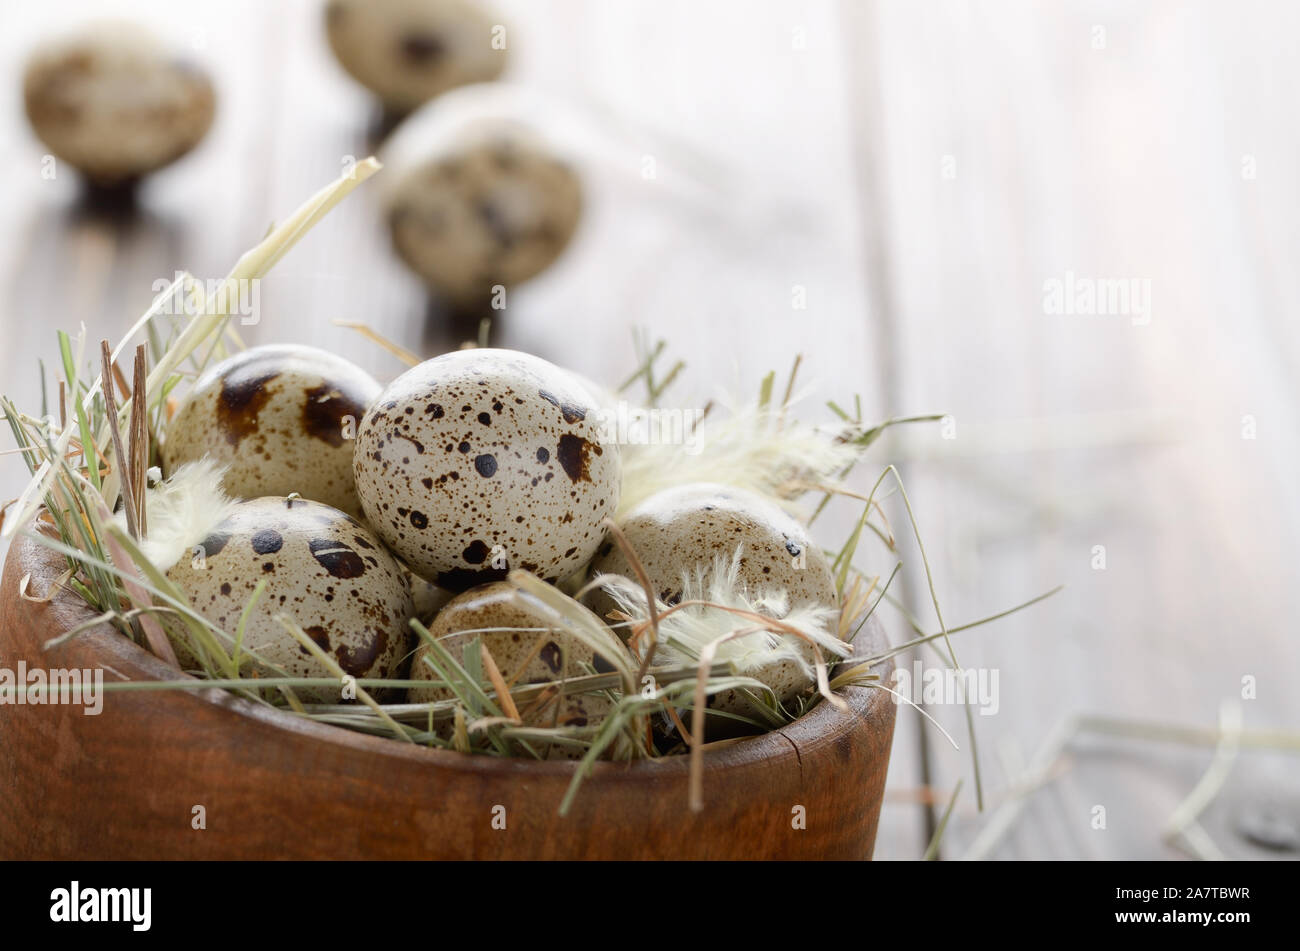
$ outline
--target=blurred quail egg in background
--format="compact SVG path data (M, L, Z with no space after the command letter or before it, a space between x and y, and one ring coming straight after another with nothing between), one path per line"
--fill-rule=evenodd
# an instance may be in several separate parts
M342 68L377 96L391 112L404 113L456 86L496 79L506 67L508 39L504 27L486 5L468 0L329 0L324 9L328 42Z
M24 104L32 129L55 157L69 163L97 185L114 186L128 183L171 163L188 152L205 136L214 118L215 98L210 78L197 66L157 40L142 26L125 22L102 23L37 51L29 60L23 80Z
M592 127L591 119L565 102L510 83L488 83L461 88L425 106L404 121L381 150L380 158L390 172L381 187L381 200L395 252L434 295L460 311L477 312L499 305L501 289L511 289L549 270L573 242L587 213L587 164L601 162L609 147Z
M581 183L572 168L548 152L544 144L526 127L500 125L472 130L463 141L407 172L391 193L387 214L393 246L401 258L429 287L460 307L487 306L495 286L513 287L551 266L568 244L578 224L582 208Z

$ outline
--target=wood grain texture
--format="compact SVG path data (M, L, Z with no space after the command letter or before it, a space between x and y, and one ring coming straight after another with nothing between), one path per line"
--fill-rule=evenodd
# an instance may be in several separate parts
M704 810L688 810L686 756L637 764L597 764L565 818L557 811L577 764L462 755L344 731L253 704L223 691L108 693L101 713L88 717L78 705L9 706L0 739L0 858L178 859L869 859L885 784L896 706L884 691L850 687L842 693L851 710L841 713L825 702L788 727L705 754ZM83 623L93 615L68 592L42 605L18 597L19 580L30 573L32 592L46 592L61 570L60 560L31 540L13 546L0 588L0 665L104 669L106 679L171 679L176 672L108 627L94 628L45 653L41 646L53 633ZM861 632L861 650L876 652L888 644L878 623ZM203 806L207 828L191 828L194 806ZM504 807L505 830L493 828L495 807ZM806 829L793 823L796 806L804 809Z
M796 350L804 352L808 407L861 394L868 416L880 411L876 353L859 246L868 229L857 217L846 62L857 54L843 46L835 3L724 4L506 0L495 5L511 29L508 81L539 89L580 109L601 132L605 150L588 168L589 213L574 244L552 270L516 290L496 328L495 343L533 352L612 384L633 368L632 328L642 326L690 363L674 403L694 408L723 393L752 395L765 372L788 368ZM23 117L0 100L0 119L16 134L0 138L0 151L16 174L0 179L6 226L0 236L0 315L7 336L0 352L0 389L27 406L39 405L36 357L55 373L54 329L86 325L90 341L116 337L149 304L153 283L184 267L205 280L224 274L238 255L311 192L373 147L374 104L330 57L316 0L214 4L132 0L115 4L112 13L140 19L212 68L220 99L216 125L195 153L145 183L134 215L107 217L80 203L75 175L40 178L42 147L26 132ZM251 343L293 340L341 351L384 380L401 372L397 361L331 321L360 320L414 351L430 355L460 342L467 333L431 311L422 288L392 255L370 184L361 188L280 264L262 287L262 320L241 331ZM16 80L25 54L39 40L105 11L93 2L48 4L48 13L16 18L0 41L0 65ZM914 857L924 848L915 807L905 806L881 826L880 853ZM0 458L0 501L19 493L24 471L16 458ZM823 518L826 545L839 544L852 513L840 508ZM913 743L894 753L898 774L915 784ZM805 289L806 309L794 309L794 287ZM656 162L653 179L641 174L647 156Z
M962 624L1065 583L1056 600L953 641L962 664L1001 672L997 715L976 717L992 806L1005 800L1035 752L1064 717L1087 713L1213 728L1221 701L1240 703L1247 728L1295 728L1300 702L1290 684L1300 660L1292 630L1300 599L1294 556L1300 513L1291 485L1300 462L1294 395L1300 356L1293 319L1300 285L1275 262L1295 249L1296 129L1276 119L1300 94L1300 74L1281 60L1298 16L1294 6L1262 3L1231 9L1208 3L880 3L858 9L854 35L873 38L856 84L878 108L863 115L858 160L880 179L871 213L881 231L883 312L891 325L892 407L950 412L955 426L901 434L890 443L919 514L948 624ZM1037 858L1172 858L1184 854L1161 841L1163 824L1209 763L1210 750L1082 735L1060 764L1064 773L1033 799L994 856ZM1292 822L1300 812L1300 762L1245 752L1204 822L1223 852L1237 857L1297 856L1258 849L1239 832L1260 798L1279 799ZM930 732L931 771L941 802L962 775L967 782L944 848L947 857L962 856L989 818L975 813L964 722L957 706L928 708L964 747L960 754ZM1149 281L1150 317L1051 314L1044 309L1045 281L1081 276ZM924 583L912 572L907 598L932 630L937 626ZM1242 699L1242 677L1257 678L1257 699ZM1106 809L1106 829L1092 828L1096 807ZM915 566L918 549L907 543L903 558Z

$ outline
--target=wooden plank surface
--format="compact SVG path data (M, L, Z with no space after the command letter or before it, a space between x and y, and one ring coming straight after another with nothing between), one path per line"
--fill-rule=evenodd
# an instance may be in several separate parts
M588 211L575 242L553 270L514 292L493 342L538 353L602 381L616 383L634 366L633 327L665 339L690 367L674 401L695 407L723 393L752 394L768 369L784 371L804 352L808 408L860 394L868 415L884 411L863 251L867 225L859 218L848 63L857 53L845 44L835 3L605 3L598 0L557 0L545 3L497 3L512 46L507 81L540 90L581 113L602 146L585 166ZM220 276L275 220L373 146L374 106L334 62L324 40L319 2L172 5L142 0L114 5L116 12L145 21L213 68L220 99L217 123L196 153L147 182L136 217L106 220L79 210L74 177L39 180L41 150L12 104L0 117L14 133L0 140L1 153L18 172L0 181L0 205L7 209L0 256L6 346L0 354L0 388L30 406L37 398L35 357L55 365L54 328L87 325L91 339L115 338L150 302L154 282L184 267L204 279ZM244 332L248 341L296 340L341 350L383 379L401 371L395 360L331 322L357 319L415 351L430 354L457 343L463 330L431 319L425 294L391 254L373 186L360 189L280 264L261 289L262 320ZM920 773L914 740L899 737L876 852L882 857L918 855L923 846L920 810L907 801ZM0 40L0 67L16 87L26 51L39 39L101 11L97 4L73 3L18 18ZM4 457L0 494L14 496L23 482L18 460ZM844 529L839 507L824 521L833 543Z
M955 642L963 665L1000 669L1000 711L977 719L992 806L1004 801L1022 766L1064 716L1085 713L1214 727L1221 702L1236 703L1248 728L1296 729L1300 702L1288 685L1300 663L1292 626L1300 595L1291 549L1300 531L1300 509L1290 488L1300 459L1295 397L1297 281L1280 259L1295 248L1296 132L1276 114L1297 95L1297 71L1284 61L1296 8L1255 3L1250 11L1200 3L884 3L858 15L855 31L875 41L856 82L879 110L865 117L858 159L876 169L892 346L894 405L952 412L955 430L910 434L891 443L921 516L948 624L962 623L1064 583L1067 589L1051 602ZM1210 750L1083 736L1058 780L1036 797L991 854L1007 857L1165 857L1183 854L1161 841L1164 823L1210 762ZM1230 856L1297 855L1259 850L1239 833L1270 807L1295 824L1300 806L1298 760L1244 752L1204 824L1217 848ZM1046 281L1080 278L1140 279L1151 286L1150 316L1053 315L1045 306ZM988 820L975 814L967 760L931 735L933 781L945 795L963 774L967 784L944 847L950 857L967 852ZM939 705L930 711L966 746L960 711ZM934 626L924 586L912 575L908 600ZM1257 678L1257 699L1242 699L1242 677ZM1092 827L1096 806L1106 807L1106 829Z

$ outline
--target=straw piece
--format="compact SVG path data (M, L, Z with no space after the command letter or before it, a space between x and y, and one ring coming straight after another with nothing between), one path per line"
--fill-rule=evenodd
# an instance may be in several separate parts
M128 456L124 449L123 442L118 422L118 412L112 386L106 386L103 390L107 420L110 430L116 460L114 467L120 474L121 490L129 533L133 539L139 540L139 534L135 500L135 495L130 486L131 475ZM113 376L114 365L108 340L102 340L101 349L103 365L103 377L107 379ZM110 509L115 506L116 497L107 500Z
M102 537L114 563L122 568L121 580L131 601L140 607L153 606L151 595L138 583L135 567L130 557L111 532L105 532ZM143 634L153 653L174 667L180 668L179 661L156 616L147 612L141 612L136 619Z
M657 603L655 593L647 572L640 558L616 523L607 517L602 522L622 551L643 589L646 599L651 640L646 648L637 672L636 684L642 683L656 651L659 641Z
M147 422L147 399L133 399L131 404L130 437L131 484L135 501L138 526L141 540L147 537L146 487L150 446ZM144 394L147 375L145 346L140 344L135 351L133 393Z
M519 711L501 673L499 668L485 642L480 640L480 654L486 672L497 693L497 698L507 718L516 723L523 723Z
M421 362L420 358L413 352L399 345L385 337L366 324L361 322L338 320L332 320L333 325L353 330L385 350L407 366L414 367Z

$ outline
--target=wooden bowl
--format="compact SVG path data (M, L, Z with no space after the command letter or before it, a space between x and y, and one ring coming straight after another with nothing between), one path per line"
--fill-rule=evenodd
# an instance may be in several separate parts
M847 688L848 714L823 703L785 729L705 753L703 812L689 811L687 758L596 765L566 818L556 812L574 771L574 763L525 761L456 754L347 731L260 706L217 689L107 693L97 717L74 705L0 705L0 859L867 859L872 854L893 733L895 705L884 690ZM41 604L19 597L19 580L30 573L30 592L44 593L66 564L36 543L22 538L9 550L0 591L0 667L104 668L104 679L174 679L177 672L106 625L95 627L46 652L43 643L93 616L72 593ZM884 633L874 620L858 636L867 651L886 646Z

